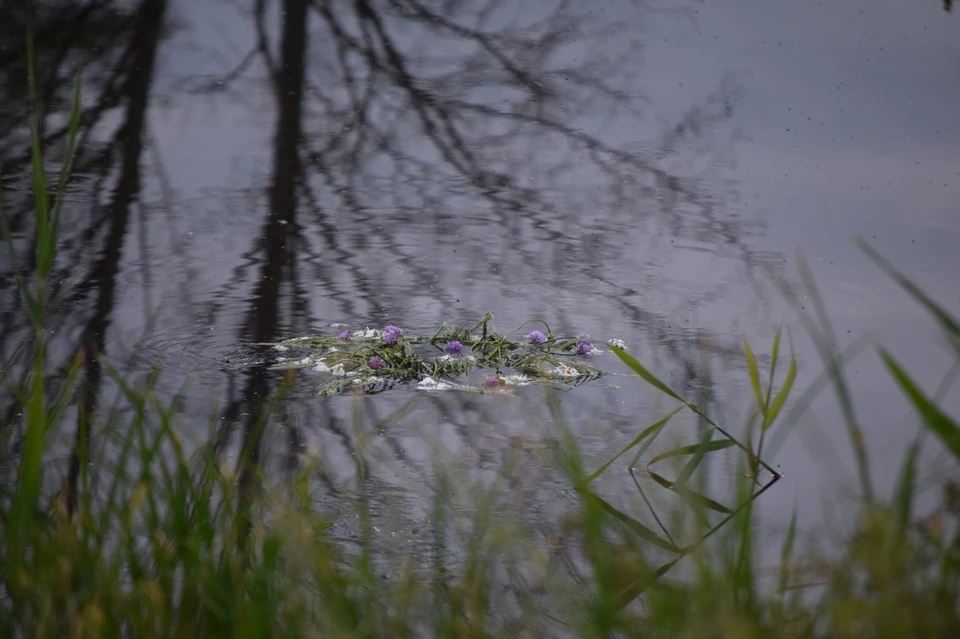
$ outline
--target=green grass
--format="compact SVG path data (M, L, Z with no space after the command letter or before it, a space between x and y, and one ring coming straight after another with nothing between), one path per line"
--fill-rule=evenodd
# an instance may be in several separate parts
M780 564L772 574L759 566L755 530L757 504L780 477L763 457L795 422L795 410L784 411L797 377L796 363L778 334L765 372L747 343L743 345L755 408L743 436L714 420L704 406L681 396L626 351L608 344L624 366L674 404L663 415L637 416L637 435L618 444L619 453L601 465L588 467L554 392L545 391L553 444L511 446L492 483L479 488L470 475L438 453L432 466L432 501L426 530L405 530L412 543L401 546L378 531L365 442L374 431L357 404L356 486L335 511L315 505L311 479L320 462L306 462L294 478L273 479L257 468L224 469L209 446L188 455L179 435L179 398L160 400L157 373L136 384L109 368L125 411L111 412L98 426L113 439L106 452L72 451L83 461L76 486L46 486L43 469L53 453L51 441L71 403L81 359L71 365L59 387L51 388L45 329L62 291L51 291L47 277L57 253L60 210L77 128L80 85L78 81L64 166L50 208L36 109L32 118L35 209L35 277L17 279L33 336L3 368L3 380L23 407L22 446L13 460L16 480L0 487L0 637L420 637L960 637L958 500L953 486L936 515L919 520L913 512L920 439L906 451L893 496L877 495L843 366L849 355L833 350L829 317L803 264L815 314L798 313L822 353L827 374L810 388L833 387L841 406L860 479L862 501L855 531L827 553L801 539L795 513L782 540ZM882 353L892 379L916 408L921 426L960 462L960 427L892 356ZM535 487L540 471L560 476L574 491L550 537L534 529L524 511L525 485ZM865 244L865 252L933 316L960 362L960 324ZM739 484L723 495L709 495L702 475L712 456L735 454ZM602 480L615 469L627 470L648 512L635 511L602 495ZM648 458L649 447L686 411L700 423L698 438ZM356 527L355 543L344 543L335 526L347 519ZM485 334L467 345L487 350L508 342ZM12 382L8 373L19 366L30 370L23 385ZM678 506L665 514L655 508L665 494ZM284 402L285 386L269 406L278 411ZM13 256L13 241L5 225L3 234Z

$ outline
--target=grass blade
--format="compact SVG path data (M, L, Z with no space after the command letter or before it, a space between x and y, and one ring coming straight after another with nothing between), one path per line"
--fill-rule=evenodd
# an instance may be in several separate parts
M688 488L681 487L677 487L676 483L670 481L664 477L654 472L648 473L652 479L659 484L664 487L675 492L696 509L703 507L710 509L723 514L732 514L733 510L701 493Z
M759 372L754 354L747 340L743 339L743 345L748 367L750 379L756 399L758 409L764 417L766 422L767 408L767 403L764 399L759 377Z
M35 236L36 240L36 255L38 276L41 281L46 277L49 265L52 261L51 253L55 247L51 246L49 234L49 206L40 130L43 119L43 115L39 108L34 61L34 50L32 30L28 29L27 37L28 87L31 103L30 127L31 141L31 152L33 179L34 209L36 224ZM38 296L42 297L43 292L38 290Z
M695 454L700 448L702 444L694 444L681 447L662 453L651 459L647 466L649 466L668 458ZM706 453L714 452L735 446L735 442L728 439L710 441L705 450Z
M72 167L76 145L76 140L79 128L81 97L81 82L79 74L75 81L70 117L68 125L68 138L62 167L60 172L53 212L50 223L50 241L55 246L58 240L61 215L65 194L66 186ZM54 254L51 250L51 260Z
M653 386L662 392L679 401L686 403L684 399L651 373L631 355L622 349L613 344L607 343L607 345L618 358L639 376L652 386Z
M627 515L610 504L592 492L586 491L584 496L592 501L604 511L623 523L642 539L669 551L674 552L679 552L678 548L635 519Z
M944 309L932 299L919 287L884 258L862 238L855 238L855 242L870 258L933 316L941 326L956 350L960 355L960 324Z
M960 427L929 400L909 376L887 351L881 349L881 357L899 385L919 412L923 420L924 425L932 431L952 453L955 459L960 460Z
M908 527L911 517L916 474L916 464L921 441L918 436L905 454L894 500L894 510L901 537Z
M711 442L715 428L710 428L705 434L697 450L690 461L684 467L675 483L678 488L683 487L692 475L703 459Z
M771 358L771 365L769 375L767 391L765 399L765 404L769 406L771 399L774 377L779 358L779 352L781 336L781 328L778 327L773 344Z
M797 375L797 365L792 345L791 346L791 358L790 365L782 386L767 410L760 430L765 431L773 424L782 408L791 391Z
M589 484L605 471L613 462L629 450L640 443L649 436L651 441L664 427L668 421L686 406L681 405L659 420L645 429L633 440L619 452L611 458L593 473L585 479L585 485Z
M778 592L782 596L786 589L789 572L789 566L795 541L797 513L796 508L794 508L781 551L781 556L779 576Z

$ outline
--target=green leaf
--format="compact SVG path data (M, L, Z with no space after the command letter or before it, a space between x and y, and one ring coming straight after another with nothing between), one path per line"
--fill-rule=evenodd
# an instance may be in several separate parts
M660 454L649 461L648 466L668 458L694 454L700 449L701 444L695 444L674 449ZM706 453L714 452L728 448L736 445L735 441L728 439L710 441L706 449Z
M45 171L43 163L42 144L40 137L40 130L43 114L39 111L39 107L34 64L34 50L32 33L28 31L27 41L28 69L28 87L31 103L31 114L29 119L31 139L31 149L34 203L36 222L36 228L35 232L37 269L39 277L43 280L47 273L46 267L52 260L47 256L50 250L49 229L49 218L48 211L49 207Z
M675 492L691 505L697 508L704 507L723 514L732 514L733 510L701 493L682 486L678 487L676 482L672 482L660 475L654 472L648 473L652 479L662 486Z
M797 513L795 506L794 508L781 551L781 558L779 576L779 583L778 590L781 595L786 589L789 571L789 564L795 542Z
M744 339L743 343L745 355L747 361L751 384L753 388L758 409L766 418L767 410L767 405L764 399L759 377L759 373L755 357L746 339Z
M37 327L42 325L42 310L30 290L17 265L17 254L13 242L13 235L2 208L2 190L0 190L0 228L6 245L6 249L9 255L13 273L18 285L31 326Z
M684 399L651 373L631 355L624 350L608 342L607 345L616 356L639 376L648 383L664 393L682 402L687 403Z
M696 451L690 461L685 465L675 483L678 488L684 486L701 462L706 453L712 438L715 428L711 428L706 431L702 440Z
M960 428L952 419L942 412L921 392L919 388L896 361L886 351L881 349L881 357L899 385L919 412L923 420L924 425L932 431L946 446L957 460L960 460Z
M915 487L916 465L921 439L917 437L905 454L894 500L894 509L900 534L905 533L911 518L913 498Z
M681 405L659 420L645 429L619 452L611 458L593 473L585 479L585 484L589 484L593 481L601 474L617 459L629 450L640 443L649 436L651 441L656 437L670 419L683 409L685 406Z
M891 277L909 294L919 303L924 306L927 310L937 321L948 336L949 340L956 350L960 354L960 324L944 308L939 305L921 289L883 257L877 251L861 238L856 238L855 242L875 263Z
M626 525L642 539L669 551L674 552L679 552L678 548L635 519L622 512L592 492L586 491L583 495L593 501L603 510Z
M76 140L79 128L81 97L81 80L79 74L75 81L71 112L68 127L68 138L64 156L63 165L60 172L53 213L50 226L50 240L53 245L51 249L51 260L55 253L54 249L58 240L61 213L65 197L66 185L72 168L76 145Z
M766 431L774 422L782 408L791 391L797 375L797 366L791 343L791 359L789 369L782 386L768 409L761 428L762 431Z
M767 391L765 400L765 404L769 406L772 392L774 377L779 358L779 351L781 336L781 328L778 326L773 345L771 359L771 365L769 375Z

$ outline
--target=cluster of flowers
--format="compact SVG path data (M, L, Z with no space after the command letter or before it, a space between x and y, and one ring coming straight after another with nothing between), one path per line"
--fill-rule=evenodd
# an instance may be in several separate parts
M595 349L590 341L590 336L586 333L579 334L579 340L576 345L576 353L582 357L587 356ZM538 330L534 330L529 333L527 337L529 342L533 344L542 344L547 342L547 336L542 332ZM559 345L566 344L569 340L562 338L554 340L554 344Z
M379 335L384 346L395 346L404 332L401 328L394 325L387 325ZM585 358L593 352L594 348L587 333L581 333L577 342L575 351L578 355ZM448 357L458 357L463 354L464 346L460 340L452 340L446 342L443 348ZM549 338L542 332L538 330L533 330L527 335L528 343L533 344L545 344ZM367 363L371 370L377 370L385 368L389 365L382 357L375 355L370 357ZM490 376L485 381L486 386L497 386L501 384L501 380L495 376ZM350 341L352 335L345 330L338 335L338 339L344 341ZM376 331L355 332L354 337L363 334L362 336L377 336ZM563 338L554 339L552 344L559 345L567 344L569 340Z

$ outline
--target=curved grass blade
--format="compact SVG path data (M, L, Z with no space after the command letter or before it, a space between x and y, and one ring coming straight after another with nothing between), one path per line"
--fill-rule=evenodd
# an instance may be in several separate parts
M905 454L894 500L894 510L898 527L898 534L902 537L910 523L915 486L916 466L921 440L917 437Z
M662 486L676 493L697 510L702 507L727 515L732 514L734 511L726 506L694 490L680 486L679 488L676 483L670 481L657 473L651 471L649 474L652 479Z
M792 344L791 345L791 358L790 365L782 386L773 400L767 408L761 428L761 431L766 431L772 425L782 408L791 391L797 375L797 366Z
M743 345L744 351L747 362L750 379L756 400L758 409L764 417L764 421L766 421L768 400L764 400L763 392L761 387L758 368L754 354L747 340L743 339Z
M681 402L688 403L684 399L655 376L651 373L631 355L624 350L613 344L607 343L607 345L615 355L633 371L648 383L664 393Z
M786 590L789 572L789 565L795 541L797 512L794 508L781 551L781 558L779 575L778 592L781 597Z
M585 485L590 483L600 475L617 459L629 450L649 437L648 446L664 427L668 421L686 406L681 405L659 420L645 429L633 440L619 452L611 458L593 473L585 479Z
M775 457L792 429L812 403L813 399L826 389L832 378L833 373L832 369L828 368L819 373L806 387L794 402L784 418L784 426L774 431L772 438L765 450L770 457ZM861 335L848 345L837 357L837 366L843 368L861 354L872 341L871 335Z
M769 375L767 391L765 399L765 404L769 405L771 399L774 377L779 358L779 351L781 336L781 329L779 326L775 335L772 349L771 360L771 365Z
M950 451L956 459L960 461L960 427L928 399L910 377L886 350L881 349L881 357L899 385L919 412L926 427L933 431Z
M651 543L659 547L676 553L680 550L673 544L659 536L655 532L638 521L619 510L592 492L587 491L583 494L586 498L590 499L604 511L623 523L642 539Z
M854 456L858 476L864 500L873 504L874 496L872 477L863 432L858 421L852 397L839 354L835 346L838 342L829 317L812 273L802 253L797 255L797 265L798 271L814 310L815 322L805 310L804 306L790 286L775 272L771 272L775 282L787 302L793 307L811 338L825 366L829 371L832 384L844 418L843 422Z
M937 321L947 335L955 350L960 354L960 324L953 317L907 277L897 269L864 240L858 237L855 242L861 250L892 278L910 295L919 303L924 306L927 310Z
M703 459L710 444L715 428L711 428L705 433L701 442L693 456L685 465L675 483L677 488L683 487L692 475Z
M75 83L71 111L68 126L68 138L62 167L60 172L52 215L50 223L50 230L51 242L55 245L58 239L61 213L65 197L66 185L71 172L75 153L77 135L79 128L81 97L81 79L78 74ZM51 248L51 260L54 255Z
M649 466L668 458L695 454L700 448L701 444L695 444L674 449L656 456L647 464ZM735 446L735 442L729 439L710 441L706 448L705 453L714 452Z

